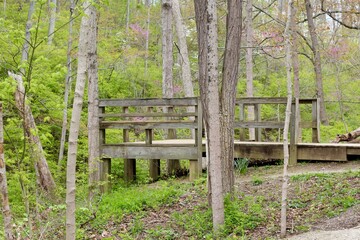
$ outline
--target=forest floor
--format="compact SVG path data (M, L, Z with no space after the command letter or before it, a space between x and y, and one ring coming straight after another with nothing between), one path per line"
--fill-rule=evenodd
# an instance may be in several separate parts
M339 215L332 218L325 218L318 221L312 225L308 232L293 235L286 238L289 240L360 240L360 205L355 205ZM337 163L336 162L312 163L299 164L289 168L289 175L292 176L301 174L318 173L338 173L352 171L360 171L360 160L356 161L352 161ZM275 184L275 182L280 180L282 176L283 166L275 166L270 168L263 167L261 168L250 168L246 175L238 176L237 183L241 185L245 182L251 181L253 175L261 176L266 179L268 179L268 191L271 191ZM241 186L240 189L245 190Z
M108 237L112 239L117 239L111 232L130 233L137 225L141 226L141 230L137 232L133 239L164 239L165 235L173 236L167 239L194 239L194 235L188 232L192 230L186 229L186 223L180 224L173 214L190 214L206 202L206 196L195 189L190 189L175 202L155 209L147 209L140 218L130 214L123 217L120 224L116 221L108 223L101 235L95 234L89 238L94 239L102 239ZM307 203L306 207L301 206L289 207L288 212L288 240L360 240L360 204L350 205L346 211L336 213L337 209L329 209L334 211L334 217L328 217L323 213L326 206L315 206ZM281 195L281 188L283 165L273 165L271 166L249 167L245 174L237 174L235 186L237 191L246 196L253 196L265 199L269 207L262 210L269 212L271 217L262 224L251 230L244 231L246 238L242 238L238 235L230 234L228 239L279 239L279 229L280 215L279 211L270 207L271 202L278 202ZM318 184L316 174L356 172L360 171L360 160L337 163L331 162L301 163L289 168L289 176L312 175L309 179L301 182L298 187L296 180L289 185L288 198L297 200L296 189L301 188L301 192L316 196L319 190L311 187ZM340 177L332 182L345 181L348 187L345 191L344 198L348 189L354 189L356 193L355 197L356 203L360 201L360 181L358 174L351 177ZM205 239L205 236L197 236L196 239ZM156 186L157 183L149 184ZM298 203L293 200L293 204ZM140 221L141 223L133 224Z

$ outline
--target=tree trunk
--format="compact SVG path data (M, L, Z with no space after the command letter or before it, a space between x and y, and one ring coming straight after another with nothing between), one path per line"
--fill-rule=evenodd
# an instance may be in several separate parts
M172 46L173 42L172 29L172 5L170 0L162 0L161 16L162 20L162 47L163 69L163 74L162 89L164 98L169 98L173 97L173 73L172 69L173 65L173 50Z
M67 122L67 119L68 99L71 86L72 78L72 59L71 55L73 38L72 37L73 27L74 17L73 19L73 14L75 7L75 5L74 0L71 0L70 3L69 29L68 31L69 33L68 41L67 54L67 73L65 81L64 103L63 116L62 128L62 132L60 142L60 148L59 152L58 165L60 165L63 158L66 139Z
M185 97L194 97L194 90L192 82L191 73L190 63L189 58L187 45L185 32L180 9L179 0L173 0L173 13L176 30L177 34L179 49L179 55L181 67L182 80L184 89Z
M253 97L253 33L252 8L253 8L252 4L252 0L247 0L246 3L246 44L246 71L247 85L246 91L247 97ZM253 122L255 113L254 112L254 106L248 106L248 120ZM255 140L255 129L253 128L249 128L249 139L250 141Z
M228 12L226 25L227 25L223 70L223 76L221 94L221 138L222 148L221 161L223 165L223 190L225 194L233 191L234 183L234 163L233 165L234 157L234 124L235 106L238 78L240 54L240 49L242 26L241 22L242 20L242 0L228 0Z
M57 7L57 0L51 0L49 1L50 17L49 21L48 36L48 45L51 45L53 40L55 28L56 19Z
M89 21L88 40L87 60L88 62L87 66L88 80L88 143L89 157L88 161L89 167L89 172L90 200L94 193L93 190L96 184L100 180L99 163L100 158L99 147L99 120L98 113L99 115L98 104L98 72L97 49L97 22L96 9L94 5L91 5L88 10Z
M173 69L172 71L173 63L173 45L172 22L172 8L173 8L171 0L162 0L161 16L162 20L162 46L163 68L163 86L162 84L163 96L165 98L173 98ZM180 168L180 164L179 160L172 160L168 159L167 162L167 172L170 176L175 171ZM168 135L175 135L171 132L174 130L170 130ZM164 111L168 111L168 110L164 108Z
M4 228L4 235L5 239L10 240L15 239L13 230L12 225L12 217L10 209L8 193L7 182L6 171L6 167L4 155L4 149L3 118L3 113L2 104L0 101L0 181L1 203L2 209Z
M35 0L31 0L30 3L26 25L25 32L25 40L23 45L22 52L21 62L23 63L28 60L28 52L29 52L31 32L30 31L32 27L32 16L34 12L35 8ZM25 71L22 67L20 70L20 71L23 76L25 75Z
M358 139L357 139L360 135L360 128L357 129L345 134L337 134L336 139L331 142L336 143L338 143L342 141L346 141L352 143L359 143Z
M292 37L292 63L294 79L294 95L295 99L300 99L300 82L299 71L300 73L299 67L298 46L298 34L293 34ZM297 10L293 3L293 17L289 20L291 20L290 24L291 32L296 33L297 31L296 21L296 16ZM297 129L296 136L297 142L302 142L302 131L300 126L299 123L296 123ZM296 116L297 116L296 120L300 122L301 120L300 109L298 106L296 109Z
M287 196L288 182L289 178L288 173L289 153L288 138L289 129L291 113L292 95L292 68L291 70L292 49L291 45L292 45L291 39L292 33L290 26L291 26L291 20L293 17L293 0L289 0L288 4L287 17L287 21L284 33L285 40L286 56L285 60L287 75L287 100L285 120L284 126L283 137L284 160L283 179L282 189L281 212L281 236L285 238L286 232L286 223L287 201Z
M17 88L15 94L15 102L18 109L21 117L23 120L23 125L26 136L30 146L32 156L35 161L35 166L38 173L38 182L44 191L51 193L54 190L56 186L51 173L48 166L46 159L39 136L38 132L32 112L30 108L26 103L25 89L23 85L23 81L21 76L9 72L9 76L17 81Z
M313 11L310 0L305 0L306 7L306 11L308 23L309 32L311 37L312 45L312 50L314 57L313 61L316 80L316 94L319 99L320 103L320 114L321 122L327 124L327 120L324 101L323 85L322 72L321 61L319 45L315 26L313 18Z
M81 22L79 39L78 54L78 61L76 85L75 90L72 115L71 118L69 140L67 167L66 196L66 240L75 240L76 225L75 218L75 200L76 184L75 186L76 179L75 172L76 174L76 169L77 147L80 124L81 113L82 109L84 90L86 81L87 61L87 45L89 41L89 26L90 8L90 3L87 1L83 3L83 7L85 14L82 18Z
M205 117L204 119L208 137L209 152L207 153L209 158L208 173L208 182L213 219L213 227L216 232L224 223L224 204L222 184L221 141L219 137L221 134L220 112L218 78L218 54L217 17L216 0L209 0L206 5L206 1L195 1L195 8L198 33L199 55L199 81L201 96ZM200 41L207 39L204 43Z

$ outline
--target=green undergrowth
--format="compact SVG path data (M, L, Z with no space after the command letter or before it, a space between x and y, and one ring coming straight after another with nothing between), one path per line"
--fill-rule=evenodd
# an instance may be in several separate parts
M96 213L96 218L90 221L91 212L84 208L78 211L78 218L83 223L89 221L79 234L81 240L83 236L89 236L89 232L100 234L105 230L112 236L107 239L215 239L269 239L276 238L280 229L279 222L280 213L281 185L278 180L263 178L255 184L253 180L240 184L245 186L247 192L237 192L231 197L225 197L225 224L215 236L212 231L212 219L211 210L208 206L206 178L202 177L193 183L174 179L167 181L161 181L154 184L143 184L126 187L118 187L110 193L105 195L100 199ZM288 222L291 233L301 232L309 230L311 225L323 219L333 217L360 203L360 171L332 174L321 173L315 174L303 174L290 177L288 200ZM158 224L150 224L154 221Z

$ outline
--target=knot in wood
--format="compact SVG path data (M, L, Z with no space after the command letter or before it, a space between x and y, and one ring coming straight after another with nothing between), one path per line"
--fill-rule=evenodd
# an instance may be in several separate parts
M167 2L165 3L163 3L162 7L167 10L171 9L171 4Z

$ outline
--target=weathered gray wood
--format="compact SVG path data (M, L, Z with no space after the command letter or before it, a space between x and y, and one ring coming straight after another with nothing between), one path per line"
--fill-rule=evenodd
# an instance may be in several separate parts
M302 121L304 122L300 122L300 127L303 128L310 128L317 129L317 124L316 122Z
M195 97L191 98L163 98L135 99L103 99L99 100L99 106L102 107L106 107L110 106L114 107L139 106L152 106L150 107L157 106L196 106L199 100Z
M202 172L202 165L203 157L202 155L203 151L202 136L203 124L202 105L199 99L199 102L195 109L199 116L195 117L195 122L197 122L197 127L195 137L195 144L197 148L197 161L198 162L194 163L190 159L190 179L192 182L192 178L199 178ZM197 166L198 167L191 166L192 164Z
M101 114L100 117L105 118L109 117L113 118L117 118L136 117L159 117L164 118L169 117L182 118L186 117L197 116L197 113L195 112L170 112L166 113L162 112L157 112L153 113L113 113Z
M335 146L327 147L319 145L312 146L310 145L298 145L298 160L312 160L339 161L347 161L347 156L346 147L337 147Z
M180 169L180 161L175 159L167 159L167 174L170 176L174 174L176 170ZM167 135L167 139L175 139L177 138L176 133L176 129L168 129ZM167 110L168 113L174 113L174 108L172 107L168 107ZM168 120L172 120L174 118L168 117Z
M283 159L283 145L280 143L273 145L275 144L262 143L264 144L252 144L250 141L248 144L244 144L244 142L240 143L235 143L234 150L234 157L237 158L243 158L264 159Z
M107 156L113 158L125 158L130 159L134 158L139 159L139 158L146 159L193 159L195 160L199 158L197 152L198 148L193 146L176 146L166 145L162 146L152 145L146 146L142 145L136 146L126 146L120 147L117 145L104 145L102 148L102 152L104 156Z
M245 141L245 130L246 126L244 110L244 105L243 103L239 103L239 122L235 121L234 124L234 128L240 128L239 135L240 141ZM243 124L245 125L242 125Z
M124 178L126 182L134 181L136 178L136 159L124 159ZM123 141L124 143L129 142L129 130L127 129L123 129ZM129 111L128 107L123 107L123 111L126 115Z
M246 122L240 122L236 121L234 124L234 128L284 128L284 122L266 121L260 122L262 121Z
M286 104L287 98L285 97L264 98L262 96L261 98L255 97L251 97L247 98L239 98L236 100L236 104L243 104L247 105L260 104Z
M148 121L143 121L104 121L100 122L100 129L138 129L142 130L149 129L177 129L181 128L186 129L194 129L198 126L197 125L194 121L188 120L178 120L156 121Z
M254 107L254 114L255 112L254 121L257 122L261 122L261 108L259 104L255 104ZM255 131L255 140L261 142L261 133L262 129L261 127L257 127Z
M160 158L150 154L151 151L148 149L151 149L152 145L153 137L153 129L145 129L146 138L145 141L146 147L142 150L140 150L137 154L135 150L136 149L131 150L126 148L122 148L123 152L126 152L126 150L130 150L130 153L135 155L135 158L142 158L141 154L144 153L143 159L144 158L146 158L150 159L149 162L149 175L152 180L155 181L159 178L160 174ZM151 107L148 107L147 112L151 113L153 111L153 107L149 106Z
M320 121L319 116L320 110L319 105L319 101L313 101L312 104L312 120L313 124L316 124L316 128L312 128L312 141L313 143L317 143L320 142L319 129L319 124L320 126L319 119Z
M100 191L103 193L108 192L111 188L110 176L111 172L111 158L102 158L101 161L100 165L99 163L100 169L100 182L101 180Z
M297 133L297 129L296 122L297 124L296 117L296 106L298 102L298 98L297 100L296 98L295 103L292 103L291 108L290 127L290 149L289 154L290 152L289 161L289 165L296 165L297 163L297 145L296 147L297 141L297 136L296 131Z

